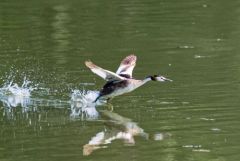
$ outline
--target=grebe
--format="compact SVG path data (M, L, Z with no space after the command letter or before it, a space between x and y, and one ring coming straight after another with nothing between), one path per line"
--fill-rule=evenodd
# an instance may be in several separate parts
M94 73L106 80L107 82L100 91L99 95L94 102L96 102L98 99L103 98L109 100L114 97L126 93L130 92L143 85L149 81L161 81L159 82L168 81L173 81L160 75L147 76L145 79L141 80L134 79L132 76L132 72L136 64L137 57L134 55L130 55L123 59L116 73L103 69L99 67L90 61L85 61L85 65Z

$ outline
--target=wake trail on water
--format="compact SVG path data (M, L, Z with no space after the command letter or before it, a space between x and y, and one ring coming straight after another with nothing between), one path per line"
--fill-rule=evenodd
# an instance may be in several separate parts
M94 119L98 117L98 111L96 110L96 106L102 105L106 103L104 100L100 101L94 102L99 95L99 91L89 90L81 89L83 90L75 89L71 90L69 96L70 98L66 100L56 99L54 98L47 92L49 89L41 87L37 82L37 84L31 81L25 76L22 81L15 82L14 77L9 76L7 80L3 84L0 88L0 100L3 104L10 113L13 107L22 106L24 112L31 111L32 109L36 110L39 106L59 108L70 107L70 116L74 118L78 117L82 117L90 119ZM39 98L43 96L45 98Z

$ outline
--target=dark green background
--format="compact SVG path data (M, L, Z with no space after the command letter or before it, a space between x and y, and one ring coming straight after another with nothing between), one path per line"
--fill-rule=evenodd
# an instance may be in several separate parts
M0 0L0 85L12 80L16 83L21 84L25 76L34 85L38 85L38 89L32 92L32 99L38 100L43 99L50 100L54 103L47 104L40 101L35 104L30 104L28 108L21 107L9 108L2 104L0 108L0 161L6 161L73 160L146 161L234 161L239 160L240 142L239 84L240 68L239 44L240 40L240 1L208 0L134 0L130 1L122 0L111 1L103 0L74 0L70 1L58 0ZM106 149L95 150L90 156L82 156L82 147L97 133L106 129L100 118L92 121L79 118L71 119L70 105L66 103L55 104L54 102L69 101L72 89L98 90L105 82L93 74L84 65L84 61L90 59L101 67L115 71L123 57L133 53L139 57L134 74L135 78L143 78L148 75L160 73L174 80L172 83L149 83L145 86L129 94L115 98L112 102L114 112L121 116L131 119L152 136L157 133L167 133L171 136L161 141L149 140L139 137L135 138L136 146L125 146L121 140L112 142ZM92 83L85 87L84 83Z

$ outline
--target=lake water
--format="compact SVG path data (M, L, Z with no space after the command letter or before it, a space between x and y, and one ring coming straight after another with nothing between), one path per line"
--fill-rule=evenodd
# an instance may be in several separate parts
M0 161L36 161L40 160L59 161L92 160L107 161L237 161L240 157L240 110L239 106L240 48L240 16L239 1L185 0L181 1L149 0L115 1L53 0L34 1L20 0L1 0L0 5L0 149ZM130 54L135 54L139 58L133 76L140 79L153 74L161 74L173 80L173 82L151 82L131 93L114 98L109 105L89 105L86 99L93 97L105 82L85 67L84 61L89 59L98 65L115 72L122 58Z

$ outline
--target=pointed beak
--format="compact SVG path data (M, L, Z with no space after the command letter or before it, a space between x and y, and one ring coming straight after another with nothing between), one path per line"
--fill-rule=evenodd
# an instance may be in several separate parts
M155 80L163 82L165 81L169 81L172 82L173 80L167 78L162 76L159 76L155 78L157 79Z

